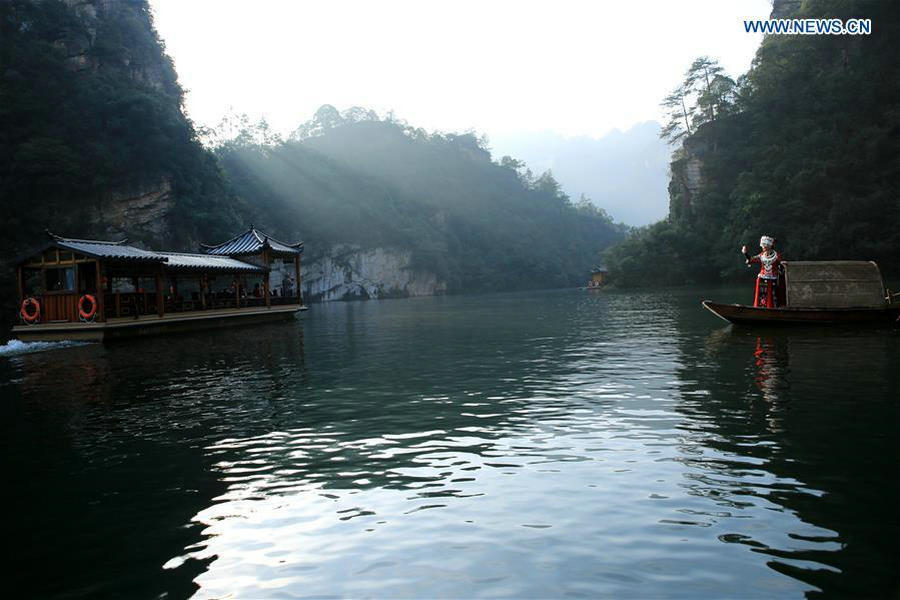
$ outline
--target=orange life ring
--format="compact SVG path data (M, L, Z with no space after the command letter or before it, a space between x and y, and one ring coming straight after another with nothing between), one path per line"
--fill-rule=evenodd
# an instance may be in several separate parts
M40 321L41 311L40 304L34 297L29 297L23 300L20 310L20 316L26 324L33 324ZM33 309L33 313L29 313L29 308Z
M79 308L79 315L82 321L89 321L93 319L97 311L97 302L94 296L90 294L84 294L79 300L78 306ZM84 306L85 301L90 302L90 309L86 310Z

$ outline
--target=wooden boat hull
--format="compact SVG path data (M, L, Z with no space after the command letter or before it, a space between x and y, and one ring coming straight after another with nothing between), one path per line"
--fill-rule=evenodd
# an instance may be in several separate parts
M167 314L162 317L155 315L144 315L137 318L115 318L105 322L79 323L47 323L28 326L24 325L12 328L13 334L23 342L38 341L62 341L67 340L100 341L177 332L192 331L237 325L292 319L300 312L307 310L307 306L287 305L268 307L212 310L197 312Z
M736 304L722 304L704 300L702 306L720 318L735 324L748 325L810 324L869 323L900 324L900 305L894 305L883 308L832 308L824 309L802 308L760 308Z

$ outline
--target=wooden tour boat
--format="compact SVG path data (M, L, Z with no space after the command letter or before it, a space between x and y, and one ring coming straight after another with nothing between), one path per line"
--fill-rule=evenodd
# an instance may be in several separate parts
M892 294L886 290L880 271L876 263L869 261L784 261L784 305L776 308L766 308L735 304L722 304L703 299L702 305L718 317L735 324L752 325L865 323L889 323L900 324L900 303L894 301L898 294Z
M161 252L127 245L125 240L115 242L66 238L51 234L47 244L17 261L20 325L13 328L13 334L23 341L98 340L190 330L254 322L291 319L307 308L303 305L301 270L302 243L284 244L250 227L246 232L219 245L203 245L200 253Z

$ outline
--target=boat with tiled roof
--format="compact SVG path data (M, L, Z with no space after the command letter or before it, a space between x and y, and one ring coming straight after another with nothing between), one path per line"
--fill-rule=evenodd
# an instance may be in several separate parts
M21 258L16 263L21 324L13 328L13 333L23 341L80 339L99 340L175 330L206 328L231 324L291 318L303 310L301 263L303 243L285 244L251 227L245 233L216 246L203 246L201 253L158 251L128 244L126 240L111 241L70 238L49 233L44 245Z

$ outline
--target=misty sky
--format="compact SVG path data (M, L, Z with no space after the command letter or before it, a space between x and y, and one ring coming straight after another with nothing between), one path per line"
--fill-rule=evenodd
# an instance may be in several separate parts
M762 36L744 33L743 18L767 18L772 6L770 0L722 1L505 1L354 1L304 2L293 0L150 0L158 29L187 92L187 112L199 125L214 126L226 112L245 112L255 118L265 116L276 130L287 134L325 102L341 109L357 104L384 113L390 109L414 125L431 130L473 130L490 134L548 130L567 135L601 136L613 128L626 129L638 122L661 119L659 101L674 87L693 58L704 53L718 58L733 77L746 71Z

